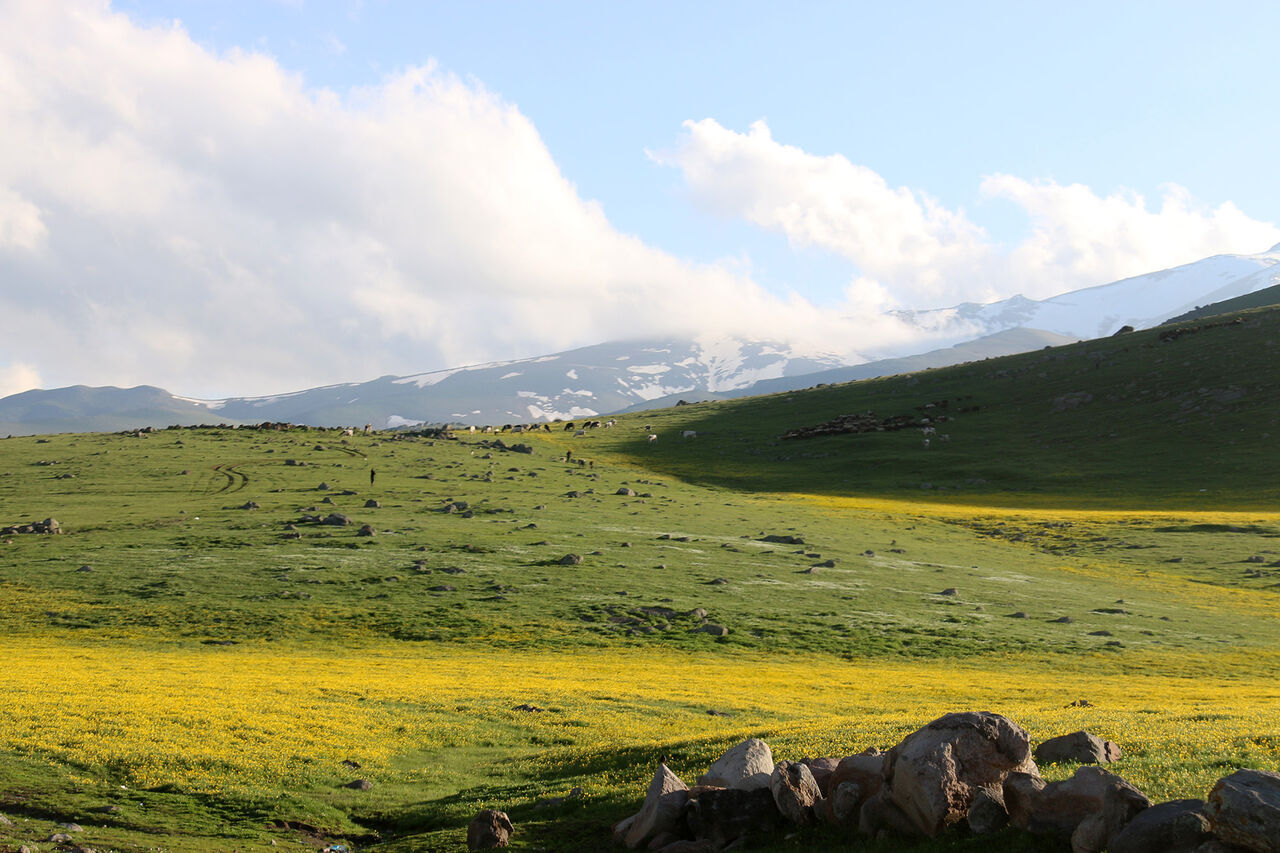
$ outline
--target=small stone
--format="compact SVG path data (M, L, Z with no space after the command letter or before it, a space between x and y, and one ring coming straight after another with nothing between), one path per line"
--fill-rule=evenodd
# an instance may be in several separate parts
M354 790L365 791L372 790L373 784L370 780L364 779L357 779L343 785L345 788Z

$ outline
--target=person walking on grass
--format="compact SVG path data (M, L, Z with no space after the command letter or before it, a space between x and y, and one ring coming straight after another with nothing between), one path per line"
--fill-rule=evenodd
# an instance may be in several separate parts
M369 474L370 484L371 488L374 484L376 476L376 470L371 468Z

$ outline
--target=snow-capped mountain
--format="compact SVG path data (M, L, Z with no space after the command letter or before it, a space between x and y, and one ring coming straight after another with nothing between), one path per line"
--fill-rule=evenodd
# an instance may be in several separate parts
M50 391L30 391L0 400L0 431L15 433L125 429L144 425L286 422L333 426L372 424L379 429L425 423L504 424L591 417L674 395L704 391L719 392L745 388L760 380L800 375L848 364L849 360L820 350L775 343L732 339L614 342L523 360L483 364L406 376L386 376L366 382L335 385L270 396L204 400L175 396L148 386L131 389L77 387Z
M1036 301L1018 295L990 304L965 303L949 309L895 312L897 316L927 330L942 332L952 329L968 331L970 335L986 334L1017 327L1029 327L1083 339L1107 336L1125 325L1145 329L1204 305L1242 296L1280 283L1280 244L1266 252L1252 255L1217 255L1192 263Z

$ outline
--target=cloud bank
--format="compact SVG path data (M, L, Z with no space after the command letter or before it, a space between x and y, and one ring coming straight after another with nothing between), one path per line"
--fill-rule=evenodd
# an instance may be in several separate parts
M1085 186L1028 181L1004 174L983 179L980 190L986 197L1005 199L1024 211L1030 222L1030 236L1013 248L1000 247L961 210L950 210L923 192L889 185L879 174L840 155L818 156L774 140L766 123L758 120L745 134L726 129L712 119L685 122L685 134L672 150L651 154L658 162L679 168L692 198L709 209L785 235L793 245L824 248L848 259L858 273L850 291L865 302L910 307L943 307L963 301L987 302L1018 293L1037 299L1197 260L1216 253L1248 253L1262 250L1280 240L1280 228L1250 219L1230 202L1211 209L1197 204L1184 188L1167 186L1158 210L1148 210L1143 196L1123 191L1102 198Z
M376 86L343 93L314 89L264 55L241 52L211 55L178 26L142 27L102 3L19 2L6 4L0 31L0 258L0 308L7 320L0 358L9 387L38 375L55 384L152 383L192 395L254 394L541 353L588 343L660 333L774 330L825 322L820 314L802 301L781 301L728 269L685 263L613 228L598 204L582 199L552 159L532 122L495 93L428 65L400 71Z
M1226 205L1208 211L1172 187L1155 213L1136 195L1096 196L1088 189L993 175L982 191L1021 206L1032 220L1032 236L1009 251L993 245L982 227L916 190L891 187L870 168L776 143L762 122L739 134L709 119L688 124L677 146L655 158L680 170L692 196L704 205L849 259L852 278L845 305L820 309L798 292L779 297L754 283L736 261L696 265L614 229L599 204L582 198L551 157L532 121L494 92L428 64L399 71L373 86L341 92L313 88L267 55L239 50L217 55L195 43L180 25L142 26L100 0L10 0L0 10L0 233L0 395L45 384L156 384L189 396L252 395L546 353L595 342L663 335L724 334L807 342L836 353L928 349L919 332L882 313L889 306L932 307L1023 293L1042 296L1224 251L1252 251L1280 240L1280 233Z

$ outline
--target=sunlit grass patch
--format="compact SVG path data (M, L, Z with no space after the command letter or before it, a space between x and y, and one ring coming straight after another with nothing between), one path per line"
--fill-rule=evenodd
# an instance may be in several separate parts
M1120 743L1127 753L1118 770L1157 797L1201 796L1228 763L1280 768L1279 689L1241 659L1190 661L1194 668L1218 668L1220 678L1175 676L1171 660L1152 657L1137 671L1101 656L1076 662L1010 656L957 663L848 661L806 656L696 655L644 650L603 650L589 656L462 647L351 650L330 652L259 648L149 649L99 645L9 643L0 648L8 663L0 674L0 749L64 766L70 774L135 787L170 785L193 792L251 793L282 788L332 787L351 773L342 762L355 760L374 779L412 783L433 754L500 751L535 779L585 773L615 752L674 755L673 764L693 774L729 742L752 735L768 737L780 757L851 754L870 746L886 749L915 728L950 710L992 710L1026 725L1035 740L1083 728ZM648 763L610 769L605 786L642 776Z

